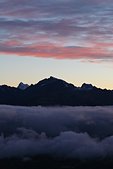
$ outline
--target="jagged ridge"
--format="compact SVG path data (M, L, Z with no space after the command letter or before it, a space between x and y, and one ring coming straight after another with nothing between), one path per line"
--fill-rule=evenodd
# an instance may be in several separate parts
M88 106L107 105L113 105L113 91L111 90L101 89L96 87L91 84L86 84L84 83L81 87L77 87L72 84L68 83L61 79L57 79L57 78L51 76L50 78L41 80L37 84L29 86L22 83L21 83L23 87L22 88L18 87L17 88L6 86L7 85L0 86L0 104L22 105L30 106L39 105L49 106L58 105L63 106L61 105L78 106Z

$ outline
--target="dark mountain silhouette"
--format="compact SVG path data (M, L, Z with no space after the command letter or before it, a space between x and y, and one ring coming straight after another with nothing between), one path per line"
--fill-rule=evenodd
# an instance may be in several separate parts
M22 83L24 82L20 82L17 88L22 89L20 90L24 90L30 86L27 84Z
M101 89L96 87L91 84L86 84L84 83L81 87L77 87L72 84L68 83L63 80L52 77L49 77L51 78L40 80L37 84L29 86L23 90L22 89L18 87L18 88L7 86L6 85L0 86L0 104L20 105L31 106L41 105L48 106L58 105L63 106L63 105L76 106L88 106L109 105L113 105L113 91L111 90Z

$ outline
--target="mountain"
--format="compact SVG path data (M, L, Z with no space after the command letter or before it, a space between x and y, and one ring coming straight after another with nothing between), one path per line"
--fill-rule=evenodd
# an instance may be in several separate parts
M23 93L22 94L21 90L17 89L19 88L11 87L6 85L2 85L1 87L0 85L0 104L19 105L20 103L20 98L22 97Z
M64 105L73 106L90 106L109 105L113 105L113 91L111 90L101 89L96 87L91 84L88 84L84 83L81 87L77 87L72 84L68 83L61 79L56 78L51 76L50 78L47 78L40 81L37 84L28 86L22 83L20 83L20 84L17 88L4 85L0 87L0 104L22 105L25 106L37 106L35 105L52 106L58 105L62 106Z
M30 86L27 84L23 84L25 83L20 82L17 88L22 89L20 90L24 90Z
M81 90L92 90L94 88L92 84L89 84L83 83L81 87Z

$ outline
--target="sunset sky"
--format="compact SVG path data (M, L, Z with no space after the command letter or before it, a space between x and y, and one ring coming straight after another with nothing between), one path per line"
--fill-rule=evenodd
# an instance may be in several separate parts
M102 88L113 89L113 0L0 0L0 85L5 84L13 86L17 86L20 81L28 84L35 83L44 78L51 76L64 79L68 82L72 83L76 86L81 86L83 82L89 83Z

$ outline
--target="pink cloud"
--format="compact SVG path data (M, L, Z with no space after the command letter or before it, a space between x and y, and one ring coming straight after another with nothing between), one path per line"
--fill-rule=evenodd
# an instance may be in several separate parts
M34 0L28 1L24 0L19 1L11 0L5 0L0 3L1 6L0 11L0 26L1 30L0 37L0 53L11 54L22 56L43 57L49 58L66 59L88 59L105 59L113 58L113 53L112 49L113 43L112 27L113 29L112 17L113 13L112 8L113 4L113 0L107 0L109 1L101 0L87 0L87 2L83 0L75 1L76 0L64 1L58 1L60 0L52 1L40 0L36 1Z
M108 59L113 58L113 51L110 50L113 45L112 43L98 43L94 44L90 47L86 47L68 46L67 47L63 46L56 46L52 44L47 43L45 44L37 44L39 45L34 44L30 45L22 44L21 42L17 41L10 41L6 42L5 42L3 46L7 46L3 48L1 46L0 49L0 53L11 54L22 56L40 57L47 58L65 59L86 59L84 58L91 59L101 59L105 58Z

